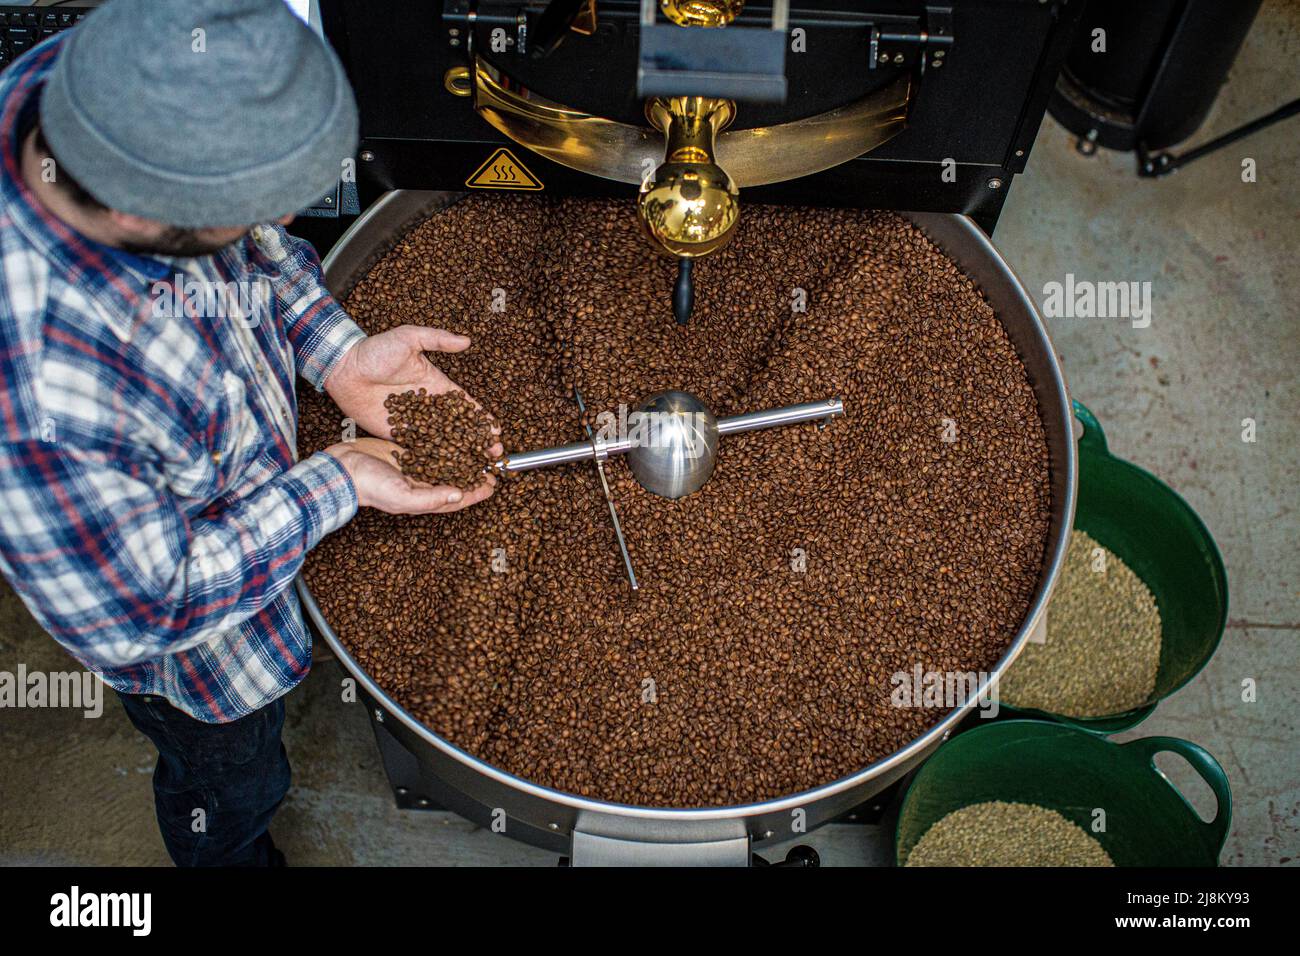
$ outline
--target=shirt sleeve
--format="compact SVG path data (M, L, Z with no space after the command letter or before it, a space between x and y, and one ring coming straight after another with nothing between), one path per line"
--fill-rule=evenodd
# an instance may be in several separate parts
M291 236L278 224L263 224L253 229L253 240L265 255L275 262L278 272L274 279L275 293L288 337L295 354L298 373L320 391L339 360L366 335L325 287L319 260L312 246L304 240Z
M30 440L0 444L0 561L4 572L43 626L84 661L104 667L120 667L184 650L234 628L270 605L292 582L310 548L352 518L357 508L355 488L339 461L326 453L315 454L221 511L188 516L153 470L136 462L124 465L101 453L58 443Z

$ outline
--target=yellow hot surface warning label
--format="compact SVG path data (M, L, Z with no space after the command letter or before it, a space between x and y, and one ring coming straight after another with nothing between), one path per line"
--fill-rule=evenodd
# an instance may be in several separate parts
M466 185L471 188L525 190L540 190L544 188L542 182L535 176L506 148L498 148L466 181Z

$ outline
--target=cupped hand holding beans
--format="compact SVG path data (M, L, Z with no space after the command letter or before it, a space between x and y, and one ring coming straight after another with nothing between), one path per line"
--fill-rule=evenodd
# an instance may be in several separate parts
M461 352L469 347L471 338L440 329L413 325L402 325L380 334L369 336L350 349L325 381L325 390L343 413L354 420L361 429L384 439L392 436L384 401L392 393L421 388L436 396L461 389L426 357L426 352ZM488 457L494 460L504 453L502 445L498 443L488 449Z
M337 443L324 450L339 461L353 481L360 506L373 508L389 514L443 514L455 512L482 501L491 496L495 489L496 479L491 476L469 492L447 485L431 485L416 481L402 474L395 455L402 450L395 443L377 438L363 437L349 442Z

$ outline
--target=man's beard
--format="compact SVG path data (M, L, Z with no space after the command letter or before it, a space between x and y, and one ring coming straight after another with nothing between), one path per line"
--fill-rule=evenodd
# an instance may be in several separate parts
M122 242L119 247L129 252L146 255L163 255L179 257L197 257L212 254L231 244L231 240L219 241L203 237L200 230L169 226L163 234L153 241L146 243Z

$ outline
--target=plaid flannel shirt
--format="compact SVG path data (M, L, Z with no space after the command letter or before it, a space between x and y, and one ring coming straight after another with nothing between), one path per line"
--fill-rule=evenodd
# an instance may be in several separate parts
M36 201L20 175L21 146L60 46L58 35L40 44L0 77L0 569L43 626L83 664L121 692L158 694L203 722L230 722L272 701L300 682L310 668L311 646L292 583L309 549L356 514L356 491L338 460L321 452L297 463L295 372L319 389L335 363L365 335L324 288L316 254L277 225L264 225L215 255L193 258L144 257L105 247L72 231ZM247 295L229 295L214 309L211 290L255 290Z

